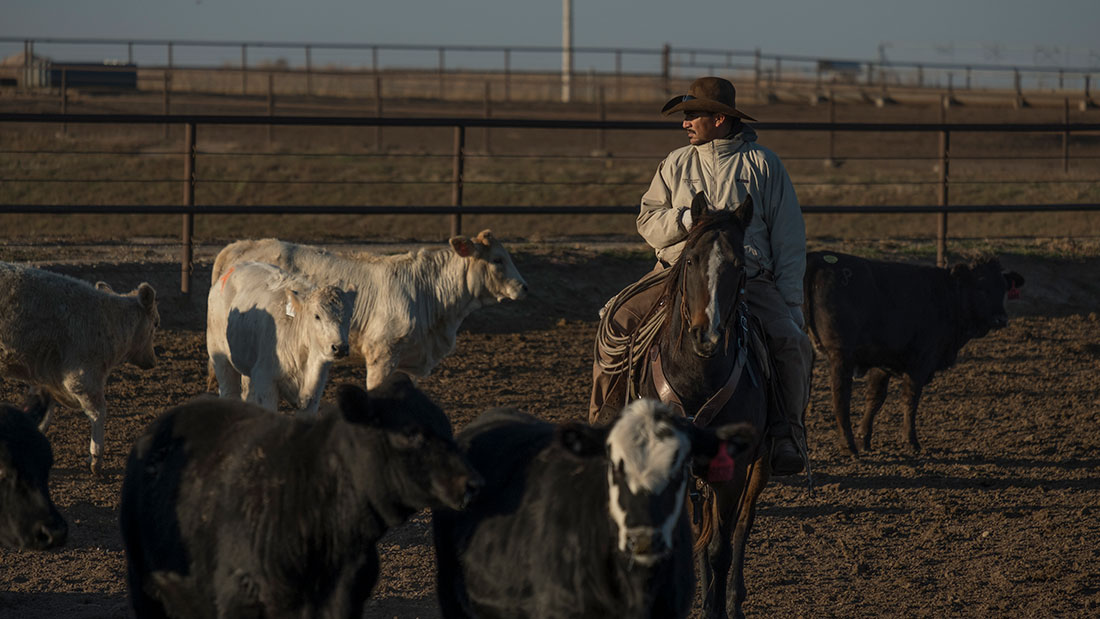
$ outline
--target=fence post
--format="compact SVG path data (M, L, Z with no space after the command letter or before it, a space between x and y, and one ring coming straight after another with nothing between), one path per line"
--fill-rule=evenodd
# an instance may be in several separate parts
M504 50L504 76L505 84L504 88L505 90L504 98L506 102L511 102L511 97L510 95L511 73L510 69L511 51L509 47Z
M439 95L439 99L442 101L446 99L445 72L445 48L441 46L438 50L438 73Z
M1068 129L1069 121L1069 114L1070 106L1069 99L1067 96L1064 100L1063 121L1067 128L1063 132L1062 138L1063 172L1068 174L1069 168L1069 140L1070 134Z
M383 105L382 78L376 71L375 76L375 116L381 118L383 115ZM383 134L381 125L375 125L375 146L377 151L380 152L383 150Z
M62 68L61 73L60 95L61 103L61 115L67 115L67 68ZM67 123L62 123L62 134L67 136Z
M311 46L307 45L305 46L306 78L306 96L312 96L313 92L312 85L312 69Z
M948 219L947 207L949 202L949 149L950 135L946 127L946 108L941 104L940 111L941 129L939 139L940 160L939 199L939 205L942 209L938 215L937 236L937 267L947 267L946 246Z
M455 127L454 138L452 189L452 206L457 208L462 206L463 200L463 180L464 160L465 126L459 125ZM454 212L451 219L451 237L461 235L461 213Z
M605 87L601 85L598 89L597 96L597 110L598 120L602 123L606 121L606 108ZM601 126L597 131L597 137L596 152L602 155L606 150L606 130Z
M170 72L166 70L163 75L163 114L166 116L170 114ZM165 140L169 137L169 124L165 123L163 126Z
M761 82L761 51L758 47L754 49L754 84L757 89L759 89Z
M248 95L247 86L247 44L241 44L241 66L242 88L242 95Z
M491 106L491 98L492 94L491 85L491 81L486 80L484 84L484 105L483 112L486 119L490 118L492 113ZM487 155L491 153L491 128L487 126L484 129L484 151Z
M836 123L836 114L835 93L831 89L828 94L829 116L829 123L831 127L828 133L828 157L825 163L826 167L836 167L838 163L835 158L835 132L832 128Z
M193 207L195 203L194 194L196 180L195 176L196 128L194 123L186 123L185 131L184 178L183 197L183 205L187 207ZM194 216L193 211L183 214L182 231L181 276L180 290L185 299L190 299L192 263L192 236Z
M274 81L274 73L268 73L267 104L267 113L269 117L273 117L275 108ZM273 140L273 125L269 123L267 126L267 143L270 148Z
M670 93L670 60L671 50L670 45L666 43L662 49L662 60L661 73L663 84L663 88L666 96Z

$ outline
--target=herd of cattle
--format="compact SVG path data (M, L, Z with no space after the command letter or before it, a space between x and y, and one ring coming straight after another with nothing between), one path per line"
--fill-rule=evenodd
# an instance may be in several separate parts
M486 230L475 238L453 237L448 247L394 256L345 256L273 239L235 242L218 253L212 274L207 313L208 369L220 397L203 396L162 413L132 445L122 489L120 519L131 601L137 617L358 616L378 577L377 539L418 510L432 509L440 606L445 617L686 617L693 591L691 520L685 500L695 472L736 455L755 440L748 426L697 428L659 401L633 401L610 425L550 424L514 410L490 409L455 437L447 417L408 377L427 375L453 349L462 320L480 306L525 297L528 286L502 244ZM160 320L154 289L144 282L128 294L28 266L0 263L0 376L30 386L23 406L0 406L0 546L42 550L66 543L67 524L51 501L47 481L54 457L44 433L55 403L84 411L91 423L90 467L98 475L103 459L106 378L124 361L145 369L155 365L154 336ZM808 255L804 311L810 337L830 368L834 413L849 450L858 453L848 418L853 374L868 376L868 404L862 423L863 448L870 449L872 419L884 402L889 377L902 376L908 398L903 437L919 450L914 417L921 392L935 372L951 366L963 344L1007 323L1004 303L1024 281L992 260L949 270L868 260L831 251ZM335 405L320 402L332 361L351 352L366 359L366 386L339 385ZM285 400L298 415L272 414Z

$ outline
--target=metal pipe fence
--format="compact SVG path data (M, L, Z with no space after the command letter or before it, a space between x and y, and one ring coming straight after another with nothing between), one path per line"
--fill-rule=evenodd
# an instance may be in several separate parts
M668 131L668 122L628 121L478 118L401 118L326 116L86 114L62 114L0 113L0 123L148 125L182 125L185 129L181 152L183 163L183 198L180 204L112 205L0 204L0 213L43 213L64 214L87 213L166 213L183 215L181 270L181 290L185 295L190 289L189 277L192 267L191 236L195 215L220 214L449 214L452 218L452 234L460 234L462 214L521 214L544 215L579 214L635 214L637 205L559 205L525 206L464 204L464 188L471 183L465 176L465 163L473 157L466 149L466 133L471 128L572 129L600 131ZM429 127L453 129L451 205L401 205L387 206L271 204L244 206L195 203L195 189L202 181L196 176L196 132L200 126L218 127L227 125L248 126L347 127ZM981 123L861 123L805 122L753 123L760 131L825 132L832 136L838 133L887 132L933 133L939 136L937 204L907 205L803 205L804 213L878 213L903 214L926 213L937 215L937 263L945 266L948 214L1036 211L1100 211L1100 203L1048 203L1000 205L988 204L952 204L950 200L950 138L953 133L1048 133L1062 135L1100 132L1100 123L1066 123L985 124ZM55 182L59 179L41 179L41 182ZM830 144L829 157L835 156Z
M655 77L665 95L673 90L671 80L692 77L703 71L750 78L755 85L769 90L785 82L800 82L817 88L858 86L886 92L894 88L944 88L949 93L994 89L1014 92L1020 105L1026 104L1025 93L1050 92L1066 95L1081 92L1083 107L1094 106L1091 90L1094 78L1100 77L1100 64L1065 66L1034 63L990 63L854 59L770 53L760 51L676 47L646 48L571 46L575 66L588 68L554 78L564 48L557 46L511 46L130 39L0 37L0 58L22 48L23 58L20 81L26 87L56 86L45 63L35 59L46 54L58 54L57 69L69 63L80 63L80 70L116 71L141 69L162 70L164 74L192 70L231 72L239 75L239 93L249 94L252 75L280 71L304 75L302 93L315 94L315 77L327 75L376 74L387 69L431 73L437 81L438 96L447 98L446 82L458 71L493 72L503 79L504 100L511 100L512 78L532 73L572 84L574 76L608 76L617 88L627 76ZM593 101L597 93L590 88L587 96Z

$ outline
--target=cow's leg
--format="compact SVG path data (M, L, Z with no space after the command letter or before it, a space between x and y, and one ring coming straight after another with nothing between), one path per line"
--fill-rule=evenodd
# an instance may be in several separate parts
M79 404L81 408L89 419L91 427L91 435L89 447L89 463L92 473L97 475L101 472L104 446L105 422L107 413L104 392L104 381L91 378L84 374L78 374L67 377L64 382L67 390Z
M313 363L308 365L303 378L303 383L299 392L300 414L310 416L316 415L328 376L331 363L320 363L318 367L312 367Z
M734 618L744 618L742 606L747 597L747 592L744 582L744 565L745 551L755 516L756 502L770 479L770 473L762 459L752 464L748 472L749 478L743 497L733 497L739 501L734 506L740 505L740 512L731 512L728 516L730 520L736 519L737 524L732 536L732 552L733 560L730 577L731 587L727 606Z
M905 384L906 406L902 431L902 439L907 439L914 453L922 450L917 438L916 425L916 414L918 406L926 380L919 377L907 375L904 384Z
M843 437L850 452L855 457L859 456L851 426L850 411L853 366L838 355L832 353L829 357L830 365L830 384L832 399L832 405L840 433Z
M51 398L51 399L47 406L42 418L38 425L38 430L44 434L51 424L54 411L58 403Z
M886 398L890 375L881 369L873 368L868 371L867 378L867 396L865 413L861 422L861 432L863 439L863 451L870 451L872 447L872 428L874 418L883 405Z
M254 373L249 379L247 393L244 400L272 411L278 411L279 396L277 383L275 379L270 379L266 376L258 375Z
M213 369L218 385L219 396L225 398L242 399L242 376L230 362L227 356L223 355L215 355L212 360Z

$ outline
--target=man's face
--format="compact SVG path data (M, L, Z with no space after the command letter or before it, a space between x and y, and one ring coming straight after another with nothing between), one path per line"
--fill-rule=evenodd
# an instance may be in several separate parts
M686 111L682 125L687 132L689 141L693 145L699 145L704 144L716 138L723 137L727 128L725 115L702 112Z

